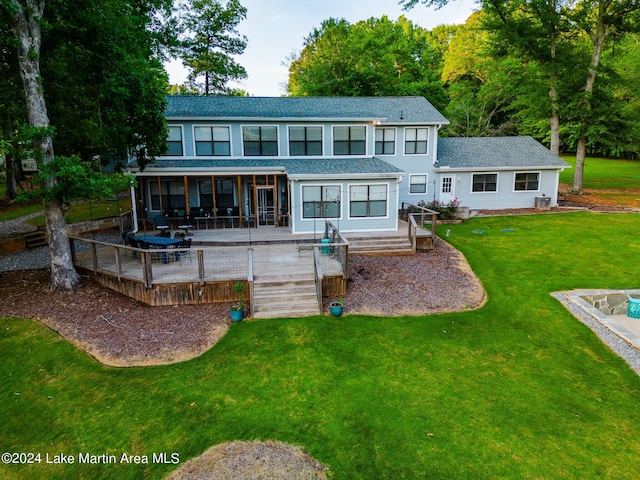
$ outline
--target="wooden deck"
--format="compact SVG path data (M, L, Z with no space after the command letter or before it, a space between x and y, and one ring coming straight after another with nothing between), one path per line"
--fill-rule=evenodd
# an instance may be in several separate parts
M171 305L228 302L235 301L234 283L245 282L250 293L259 288L268 293L270 286L290 284L280 289L281 299L271 299L275 303L283 302L287 294L290 300L297 285L313 283L318 271L323 275L321 294L330 297L345 296L348 274L348 243L332 245L328 248L320 243L322 232L314 235L293 235L287 227L262 227L258 229L243 229L191 230L192 247L188 249L173 248L144 250L118 245L111 245L84 239L75 239L76 248L75 263L77 268L89 274L101 284L151 305ZM357 232L357 239L369 239L373 242L391 242L383 245L392 245L396 240L407 236L406 221L397 232ZM267 312L277 315L272 307L261 303L261 314ZM422 230L421 235L427 239L430 232ZM313 248L318 247L317 261ZM305 310L308 314L314 310L310 307ZM141 232L151 234L158 233L153 231ZM172 231L173 236L182 231Z

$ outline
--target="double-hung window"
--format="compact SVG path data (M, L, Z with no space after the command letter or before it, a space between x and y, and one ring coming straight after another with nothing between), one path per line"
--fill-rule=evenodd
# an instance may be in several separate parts
M387 185L350 185L350 217L383 217L387 215Z
M228 127L207 126L205 127L195 127L195 136L196 156L228 156L231 154L230 149L230 135Z
M277 126L251 126L249 127L243 127L244 156L278 156L277 130Z
M395 129L391 128L378 128L375 132L375 155L395 155Z
M289 129L289 152L290 156L299 156L322 155L322 127L318 126L303 127L299 126L291 126Z
M491 173L489 174L474 174L472 182L472 192L497 192L497 173Z
M410 188L409 193L414 194L426 194L427 190L427 175L410 175Z
M428 138L428 128L405 128L405 155L422 154L427 154Z
M303 218L336 218L340 217L341 206L340 195L340 186L337 185L333 186L302 186L303 208Z
M343 126L333 127L333 139L334 155L364 155L366 152L366 127L362 126L355 126L353 127Z
M515 173L515 180L514 191L535 191L539 190L539 173L535 172L531 173Z
M179 156L183 155L182 136L182 128L179 126L168 126L168 136L166 141L167 149L165 155L175 156Z

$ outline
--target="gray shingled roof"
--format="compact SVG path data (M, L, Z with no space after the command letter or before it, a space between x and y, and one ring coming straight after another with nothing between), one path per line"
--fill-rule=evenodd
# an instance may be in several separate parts
M524 136L522 137L471 137L439 138L438 143L437 161L436 168L448 167L452 169L521 168L535 167L540 168L565 168L570 166L559 157L551 153L547 148L531 137Z
M312 159L221 159L157 159L154 164L147 166L144 172L155 174L164 169L178 169L187 174L194 170L205 170L213 172L230 172L236 174L243 170L247 170L247 174L254 172L262 172L266 170L277 171L283 168L289 177L308 176L355 175L364 177L386 175L395 177L405 173L400 169L377 158L350 158ZM135 163L131 166L135 169Z
M438 124L449 124L448 120L429 102L423 97L243 97L221 96L167 96L167 103L166 117L172 119L273 119L318 119L345 120L356 119L409 124L415 123Z

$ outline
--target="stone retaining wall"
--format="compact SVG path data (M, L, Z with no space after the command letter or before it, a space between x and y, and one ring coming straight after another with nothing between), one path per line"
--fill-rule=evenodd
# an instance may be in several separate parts
M595 295L581 296L585 301L592 305L601 312L606 315L619 315L627 313L628 301L631 296L626 294L611 294L607 295L604 294L600 295Z

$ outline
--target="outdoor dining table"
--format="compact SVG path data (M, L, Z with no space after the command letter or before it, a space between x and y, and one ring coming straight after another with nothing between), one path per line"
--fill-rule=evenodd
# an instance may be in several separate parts
M137 236L134 238L139 241L141 240L145 242L151 246L158 247L165 249L176 246L182 243L183 240L166 237L152 235L148 234ZM162 252L162 263L167 265L168 259L167 252Z

